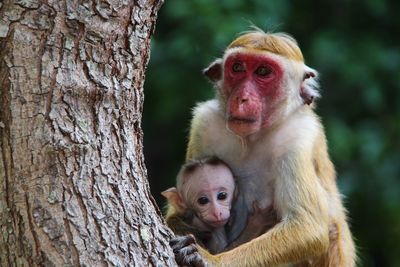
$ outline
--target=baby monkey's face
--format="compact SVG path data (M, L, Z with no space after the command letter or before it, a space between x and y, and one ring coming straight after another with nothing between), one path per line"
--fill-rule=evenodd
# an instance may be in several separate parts
M189 175L191 176L185 186L184 190L187 190L188 202L194 210L199 219L208 225L214 228L222 227L229 221L231 205L232 202L235 188L235 184L233 176L229 168L222 164L214 165L207 164L197 169Z

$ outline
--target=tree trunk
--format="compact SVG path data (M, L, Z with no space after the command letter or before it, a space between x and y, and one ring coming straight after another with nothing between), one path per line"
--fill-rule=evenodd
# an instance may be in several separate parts
M175 262L167 241L171 235L164 223L149 191L142 151L142 132L140 124L142 116L144 71L149 58L149 39L154 28L156 15L163 1L99 0L4 0L0 6L0 266L173 266Z

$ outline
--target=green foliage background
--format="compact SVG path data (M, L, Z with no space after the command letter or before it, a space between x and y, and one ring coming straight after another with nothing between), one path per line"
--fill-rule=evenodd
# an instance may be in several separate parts
M159 204L164 205L159 193L174 184L175 176L184 159L185 149L192 107L198 102L211 98L214 94L212 87L201 74L201 70L222 54L224 47L242 31L248 30L251 23L265 30L288 32L297 39L306 59L306 64L319 71L322 97L318 102L317 113L321 116L326 129L331 155L337 169L339 186L344 195L360 257L359 266L400 266L400 128L400 1L369 0L361 1L340 0L332 1L295 1L283 0L279 1L255 0L250 1L228 0L166 0L160 12L155 35L152 44L152 52L145 83L145 102L143 123L145 143L145 155L152 192Z

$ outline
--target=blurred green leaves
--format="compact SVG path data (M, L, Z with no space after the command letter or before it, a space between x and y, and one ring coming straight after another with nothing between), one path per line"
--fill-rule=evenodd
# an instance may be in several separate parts
M287 0L279 1L254 0L250 1L228 0L167 0L159 13L159 17L155 34L152 40L152 52L145 83L145 100L143 124L145 157L152 191L158 202L162 203L159 192L174 184L175 176L183 161L192 107L198 102L211 98L215 94L212 85L201 75L201 70L222 54L223 50L240 32L245 31L253 24L267 31L282 31L290 33L297 39L306 59L306 64L320 72L320 78L322 98L318 101L317 112L321 117L326 129L330 154L337 168L339 186L344 195L357 245L360 252L360 266L400 266L400 257L397 251L400 240L400 33L400 1L384 0L291 1Z

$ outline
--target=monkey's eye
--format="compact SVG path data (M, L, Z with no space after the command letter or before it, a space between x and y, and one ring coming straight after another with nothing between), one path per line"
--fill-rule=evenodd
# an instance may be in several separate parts
M259 76L267 76L272 73L272 69L266 66L261 66L256 69L255 74L257 74Z
M201 197L197 200L198 204L203 205L207 205L205 204L209 203L209 199L207 197L203 196Z
M245 69L242 63L239 62L235 62L232 66L232 71L235 72L244 72L245 70Z
M217 196L217 199L220 200L225 200L227 198L228 194L227 192L219 192Z

